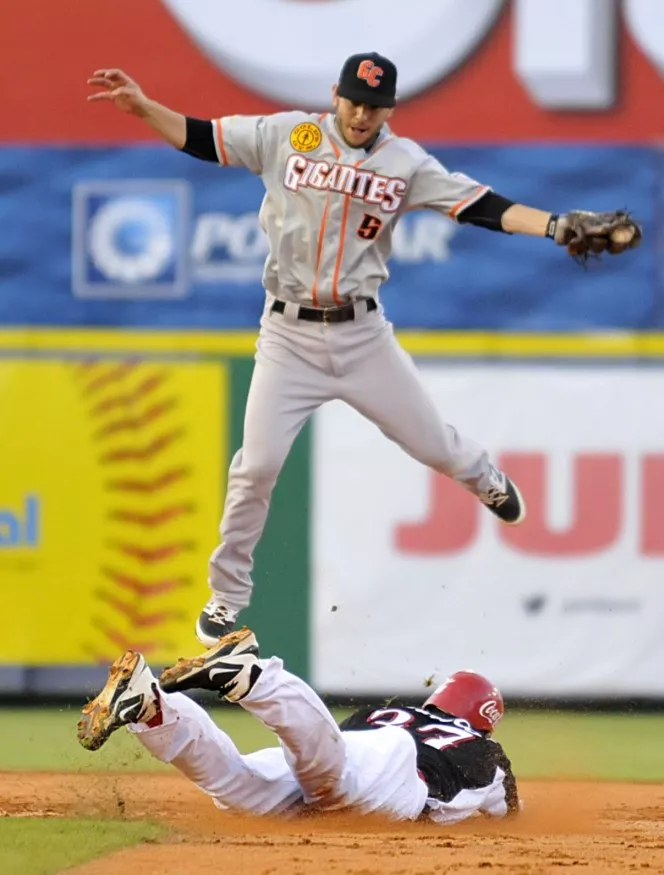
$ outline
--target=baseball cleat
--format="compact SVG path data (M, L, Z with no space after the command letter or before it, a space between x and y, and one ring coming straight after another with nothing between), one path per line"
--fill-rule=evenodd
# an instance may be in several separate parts
M485 490L478 493L479 500L488 507L490 511L503 522L509 525L518 525L524 520L527 512L526 505L516 485L502 472L492 467L488 475L489 485Z
M261 673L258 644L253 632L246 627L225 636L203 655L188 659L179 659L175 665L164 670L160 678L160 687L166 692L200 689L218 692L220 697L232 702L237 702L249 693Z
M101 747L115 730L130 723L146 722L156 716L159 711L159 702L156 690L156 681L142 654L129 650L112 664L106 684L96 698L83 707L77 730L78 740L83 747L92 751Z
M239 612L220 604L213 596L206 605L198 618L196 626L196 636L203 646L210 648L214 647L220 639L228 634L233 630Z

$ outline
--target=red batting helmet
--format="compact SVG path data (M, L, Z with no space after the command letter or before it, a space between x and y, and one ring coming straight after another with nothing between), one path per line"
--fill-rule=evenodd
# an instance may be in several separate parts
M424 703L423 708L434 707L456 717L465 719L476 729L486 732L492 732L504 714L504 705L501 693L488 679L472 671L457 671L447 678Z

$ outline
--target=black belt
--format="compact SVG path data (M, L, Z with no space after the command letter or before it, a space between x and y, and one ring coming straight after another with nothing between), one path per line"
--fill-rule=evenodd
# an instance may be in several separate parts
M351 321L355 319L355 309L361 302L353 302L337 307L312 308L303 306L298 306L297 318L305 321L316 322L321 322L325 324ZM286 306L286 301L276 299L271 307L271 312L284 314ZM378 306L374 298L362 299L362 303L366 303L366 312L376 311Z

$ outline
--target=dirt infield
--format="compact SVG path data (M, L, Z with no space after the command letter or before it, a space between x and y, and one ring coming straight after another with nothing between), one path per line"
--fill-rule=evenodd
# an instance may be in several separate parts
M305 875L325 870L326 875L422 875L485 873L494 870L517 875L543 875L574 867L589 875L637 872L664 873L664 785L555 782L523 782L521 791L527 806L520 817L508 823L476 819L454 827L443 828L421 824L390 824L376 819L345 815L324 815L289 822L229 815L218 812L204 795L177 775L77 775L22 773L0 773L0 814L50 816L75 815L156 819L176 829L163 843L141 845L67 871L69 875L116 875L121 872L138 871L143 875L198 873L202 871L231 871L249 875Z

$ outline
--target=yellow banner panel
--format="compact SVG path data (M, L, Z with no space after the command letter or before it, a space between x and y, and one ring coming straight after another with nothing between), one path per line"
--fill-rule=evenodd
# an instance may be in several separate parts
M225 365L217 360L75 360L12 357L0 360L0 441L4 461L0 487L0 584L4 605L0 617L0 662L25 664L104 663L130 647L141 650L154 664L163 664L195 649L194 623L207 594L207 560L217 541L227 459L228 374Z

